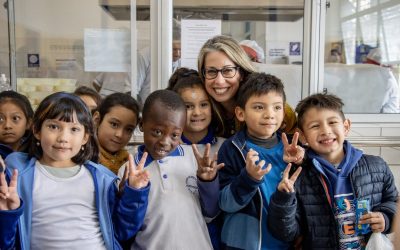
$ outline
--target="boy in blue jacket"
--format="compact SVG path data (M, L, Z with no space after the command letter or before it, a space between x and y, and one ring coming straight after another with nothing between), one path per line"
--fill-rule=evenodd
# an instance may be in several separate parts
M355 148L345 139L350 129L350 121L345 118L342 111L343 103L337 96L326 94L314 94L304 99L297 105L298 125L309 147L306 151L306 159L298 170L289 178L290 166L286 170L276 192L272 195L268 217L268 226L275 237L288 242L296 240L303 249L361 249L365 246L370 235L369 231L386 233L390 232L396 209L396 203L398 194L394 182L394 178L389 168L381 157L363 154L360 150ZM359 208L365 206L365 214L359 212Z
M276 77L262 73L253 73L240 88L235 111L236 118L240 121L245 123L245 127L236 134L224 142L218 153L218 162L224 162L226 166L219 171L221 187L219 205L223 212L224 219L221 238L224 249L286 249L290 247L288 243L277 239L272 236L267 228L267 210L270 196L275 190L281 179L281 175L288 162L300 163L305 152L302 148L297 146L298 133L294 135L292 144L288 145L287 137L279 132L284 116L285 95L283 83Z

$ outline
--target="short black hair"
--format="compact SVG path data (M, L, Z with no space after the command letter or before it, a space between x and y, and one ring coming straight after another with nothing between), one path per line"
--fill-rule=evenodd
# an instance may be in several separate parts
M157 90L153 92L147 97L147 98L144 104L142 115L142 121L144 122L149 115L150 115L151 109L154 105L159 104L164 108L168 110L170 110L178 112L184 112L186 115L186 106L184 102L181 98L176 92L169 90Z
M111 108L117 106L121 106L132 111L136 116L136 121L138 122L139 121L139 117L140 109L139 104L131 95L124 93L114 93L109 95L105 98L97 109L99 113L100 118L99 123L100 124L107 113L110 112Z
M238 91L238 95L236 105L244 109L247 102L252 96L258 96L270 93L271 92L275 92L281 95L284 103L286 102L286 96L284 90L284 86L280 79L272 75L268 74L255 72L250 74L247 79L245 83L240 87Z
M60 121L73 122L74 114L76 115L78 122L84 126L85 133L89 135L88 142L83 146L83 150L80 150L78 154L73 157L72 161L76 164L80 165L84 164L87 160L98 161L99 151L96 134L95 133L93 120L89 110L85 103L75 94L63 92L57 92L46 97L39 105L34 114L32 122L32 131L29 138L28 151L29 155L34 157L39 160L43 155L42 147L37 145L37 139L33 136L33 132L37 132L41 131L42 126L46 119L59 119Z
M320 109L324 109L331 110L336 112L340 115L343 120L346 120L342 109L344 105L343 101L338 97L332 94L318 93L309 96L300 101L297 105L295 110L298 116L298 125L301 130L304 122L304 116L307 111L313 108Z

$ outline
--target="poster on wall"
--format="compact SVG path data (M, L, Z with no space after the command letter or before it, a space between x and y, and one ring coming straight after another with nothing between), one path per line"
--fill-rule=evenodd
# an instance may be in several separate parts
M221 35L221 20L199 20L183 19L181 22L181 66L191 68L197 70L197 60L199 52L204 43L210 38L217 35Z
M296 41L270 41L272 42L267 42L267 51L266 56L267 54L266 62L268 63L279 64L288 64L297 62L302 60L301 43L302 42Z
M84 57L85 71L102 72L130 72L130 34L128 30L118 29L84 29Z

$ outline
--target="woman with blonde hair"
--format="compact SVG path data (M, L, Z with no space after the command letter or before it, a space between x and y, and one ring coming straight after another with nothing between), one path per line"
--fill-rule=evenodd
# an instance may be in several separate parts
M220 120L223 125L219 132L222 137L228 137L234 134L239 125L235 123L235 116L234 112L236 99L238 90L242 83L246 81L248 75L256 71L247 55L240 46L238 42L232 38L227 36L220 35L212 38L205 42L200 51L198 58L198 69L205 86L207 93L211 96L211 100L215 110Z

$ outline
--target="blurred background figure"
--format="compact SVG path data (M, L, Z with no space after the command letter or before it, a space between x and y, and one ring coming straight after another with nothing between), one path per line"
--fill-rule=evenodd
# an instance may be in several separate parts
M342 56L339 50L334 48L335 49L331 49L329 59L328 57L328 62L333 63L342 63Z
M258 45L256 41L252 40L242 40L239 44L249 57L252 62L263 63L265 58L264 50Z
M173 46L172 51L172 72L175 72L175 70L181 67L181 44L180 40L174 40L172 46Z

